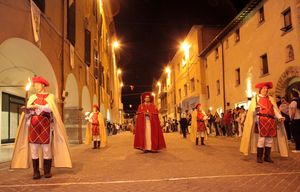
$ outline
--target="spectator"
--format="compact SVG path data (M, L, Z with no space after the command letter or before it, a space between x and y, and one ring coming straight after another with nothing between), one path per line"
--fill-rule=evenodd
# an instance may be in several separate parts
M221 119L218 113L216 112L215 111L214 120L214 125L216 132L216 136L222 135L221 134L221 130L220 123Z
M300 114L299 101L300 103L299 97L299 93L296 91L292 91L292 101L290 105L289 106L289 114L290 116L292 129L296 147L292 152L296 153L300 153Z
M241 107L239 113L239 115L237 119L238 125L238 137L241 137L242 136L244 124L246 116L246 112L244 108L245 107Z
M188 127L188 121L187 116L186 114L182 114L179 123L180 121L180 126L182 134L183 134L183 138L186 138L186 135Z

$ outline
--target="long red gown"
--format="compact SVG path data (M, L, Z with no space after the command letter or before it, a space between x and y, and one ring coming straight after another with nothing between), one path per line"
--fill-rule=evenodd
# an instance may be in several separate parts
M145 150L146 139L145 137L146 119L145 115L148 111L150 117L151 131L151 146L152 146L151 150L159 150L165 148L166 148L166 146L162 130L158 116L158 111L155 106L155 105L151 103L149 104L141 104L138 108L136 120L135 136L134 143L134 148L142 150Z

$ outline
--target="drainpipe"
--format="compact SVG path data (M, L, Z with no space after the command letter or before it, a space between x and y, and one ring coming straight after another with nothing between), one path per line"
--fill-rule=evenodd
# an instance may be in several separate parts
M226 95L225 80L225 66L224 55L224 51L223 40L221 44L222 50L222 71L223 87L223 101L224 113L226 110Z
M64 99L62 93L63 95L64 89L64 43L65 29L64 31L65 23L64 25L65 21L65 0L63 0L62 3L62 40L61 44L62 42L61 48L62 52L61 65L61 87L60 96L62 101L61 108L61 114L62 120L64 123Z

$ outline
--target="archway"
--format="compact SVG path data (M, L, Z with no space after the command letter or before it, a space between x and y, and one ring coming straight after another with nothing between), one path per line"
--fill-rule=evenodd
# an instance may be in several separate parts
M288 89L290 81L294 79L295 78L300 77L300 67L292 66L294 67L289 67L283 72L278 81L276 87L275 91L275 95L284 96L286 95L287 87Z
M94 94L93 99L93 104L98 104L99 103L99 99L98 99L97 95Z
M75 76L71 73L67 75L65 90L67 94L67 97L65 98L64 105L64 121L69 140L70 143L76 143L80 142L82 137L79 133L79 132L81 125L81 109L79 105L79 92L77 82Z
M29 41L19 38L11 38L4 41L0 44L0 102L0 107L3 109L0 116L1 129L0 136L2 142L13 142L18 124L19 110L20 106L24 105L25 90L23 86L26 84L28 78L35 75L42 76L48 80L50 84L48 91L58 96L58 86L55 73L50 62L44 53L35 45Z
M92 109L91 101L91 97L88 89L87 86L84 86L82 90L82 114L81 112L82 120L82 135L84 136L85 134L87 126L87 121L85 119L85 114L86 112L90 112ZM86 137L82 137L84 138Z

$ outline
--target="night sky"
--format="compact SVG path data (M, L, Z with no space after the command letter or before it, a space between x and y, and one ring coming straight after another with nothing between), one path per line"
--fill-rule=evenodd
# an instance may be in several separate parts
M124 85L122 101L124 105L125 112L134 112L140 102L139 93L146 91L151 91L151 86L154 80L157 79L162 72L164 67L172 58L179 47L180 43L188 33L192 25L219 25L224 26L230 22L236 15L250 0L115 0L119 7L118 14L114 17L118 37L122 45L120 52L120 58L119 65L123 70L122 76ZM133 92L128 85L134 85ZM130 104L134 105L130 110L129 106Z

